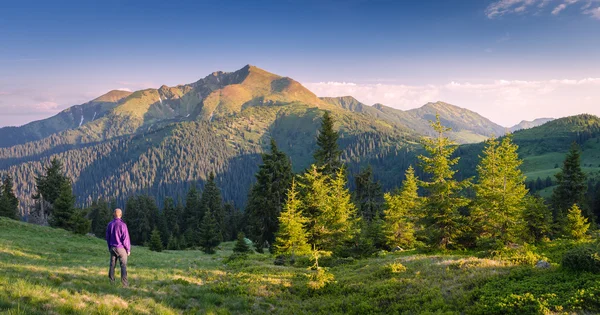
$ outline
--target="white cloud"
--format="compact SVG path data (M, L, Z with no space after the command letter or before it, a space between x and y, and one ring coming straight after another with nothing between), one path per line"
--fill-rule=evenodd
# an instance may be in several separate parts
M440 85L405 85L383 84L362 84L337 82L308 83L304 85L319 96L344 96L349 95L366 104L382 103L403 110L419 107L428 102L443 101L473 110L490 119L506 126L514 125L524 118L529 120L541 117L561 117L583 113L600 114L600 78L583 78L581 79L562 79L533 81L519 80L499 80L483 83L459 82L455 81Z
M561 11L565 9L567 5L563 3L564 4L561 4L554 8L552 12L553 15L558 15Z
M594 3L600 3L600 0L586 0L582 1L578 0L497 0L489 5L484 12L488 18L492 19L500 17L504 15L513 14L524 14L528 12L530 8L535 9L533 14L538 15L544 13L544 9L548 4L552 3L556 4L550 12L553 15L558 15L568 7L577 3L584 3L579 8L581 13L588 15L596 19L600 19L600 7L589 9Z
M133 91L129 88L118 88L117 90L131 92Z

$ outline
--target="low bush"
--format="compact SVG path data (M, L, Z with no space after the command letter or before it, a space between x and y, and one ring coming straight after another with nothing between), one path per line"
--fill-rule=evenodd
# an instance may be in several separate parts
M575 271L584 271L596 273L600 273L600 256L599 249L597 245L588 245L575 248L568 251L563 255L562 266L567 269Z

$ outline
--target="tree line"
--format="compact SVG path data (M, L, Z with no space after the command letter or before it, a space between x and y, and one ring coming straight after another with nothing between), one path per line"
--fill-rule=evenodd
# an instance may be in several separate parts
M419 247L444 249L477 248L493 249L516 243L531 243L554 237L583 238L594 219L594 210L600 202L600 184L596 188L596 197L589 203L588 183L580 164L580 152L576 143L572 146L556 178L557 186L549 202L531 193L520 169L521 162L511 136L487 140L476 169L477 177L458 180L456 167L459 158L454 155L457 145L446 136L450 129L443 126L438 118L431 124L437 136L423 139L424 153L418 156L418 165L407 167L401 187L384 194L381 185L375 181L371 167L363 168L353 179L354 192L350 192L346 165L342 161L339 145L339 133L335 130L333 117L325 111L317 137L317 148L313 155L314 163L301 172L295 174L289 157L271 139L269 152L262 154L262 161L249 192L247 206L243 212L224 200L212 172L201 191L193 184L183 200L166 197L160 208L152 197L143 194L130 196L125 203L124 219L129 226L132 244L147 245L156 250L165 248L174 250L199 247L211 254L221 241L250 238L259 252L266 250L286 256L293 256L320 253L342 256L368 256L381 249L390 250ZM96 200L86 209L76 209L70 180L63 174L62 163L54 158L43 174L36 178L36 210L33 217L41 223L81 233L91 232L101 238L116 206L116 201ZM5 204L15 205L7 192L13 192L10 177L5 177L0 202L0 209L4 215Z

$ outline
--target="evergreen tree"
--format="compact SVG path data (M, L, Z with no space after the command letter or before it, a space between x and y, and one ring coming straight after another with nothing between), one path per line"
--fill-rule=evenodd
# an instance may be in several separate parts
M279 229L276 236L275 246L275 251L279 254L295 256L293 255L307 255L312 251L308 243L308 234L305 229L304 224L309 221L302 215L302 201L298 197L298 193L296 189L296 185L293 181L287 195L287 200L279 217Z
M186 242L189 247L199 244L200 240L199 235L200 224L202 219L202 212L200 204L200 195L197 190L195 185L192 185L187 194L186 199L185 206L183 211L182 228L185 235ZM185 243L180 245L185 246Z
M204 215L200 228L199 234L200 238L200 242L199 244L204 252L208 254L215 254L215 249L220 243L222 239L218 224L210 208Z
M428 193L424 207L425 215L423 221L429 241L429 245L444 249L453 244L464 231L464 216L460 213L460 209L468 205L470 201L459 194L463 189L469 186L469 181L458 181L454 179L456 171L451 168L458 163L458 158L451 158L457 146L444 134L452 128L443 127L437 114L436 121L430 124L437 134L436 138L424 138L423 145L429 156L420 155L421 165L424 172L430 175L430 180L421 183Z
M222 240L224 235L226 234L226 229L224 225L225 221L225 217L224 213L223 202L220 191L216 184L215 179L214 173L211 173L205 185L200 201L200 205L202 216L209 211L211 212L215 219L217 224L217 229L221 236L220 240Z
M251 250L250 246L246 243L245 238L245 236L243 232L239 232L237 236L237 240L235 245L233 249L233 252L238 253L247 253L251 251Z
M286 192L290 185L293 175L291 162L285 153L279 150L274 140L275 139L271 139L271 152L262 155L263 164L259 166L259 169L256 175L256 183L252 186L246 210L248 217L248 228L250 236L261 249L265 243L273 244L275 240L275 234L278 229L278 218L281 212L286 196Z
M110 205L106 200L100 199L93 202L89 209L88 219L92 220L91 221L91 232L96 236L100 238L105 238L105 234L106 228L108 224L112 219L112 211L116 208L116 204L114 201Z
M554 190L551 198L551 202L555 217L555 219L559 224L563 224L569 209L576 203L579 207L585 207L586 179L586 174L581 170L580 159L581 153L577 144L573 143L570 150L566 156L561 169L555 176L557 186ZM588 213L584 212L589 217Z
M18 207L20 203L14 194L13 189L13 181L11 175L5 175L4 178L0 177L2 180L2 184L0 192L0 216L6 217L17 220L19 216L19 211Z
M173 198L167 196L163 203L163 208L162 212L164 216L165 226L165 231L160 231L162 235L164 233L168 235L172 234L176 236L180 235L180 228L179 224L181 213L179 212L180 208L175 205ZM168 239L167 242L168 245Z
M227 202L224 206L224 210L226 219L226 230L227 240L236 240L237 236L243 229L243 223L244 225L243 216L244 216L242 212L234 206L231 202Z
M73 195L71 186L69 182L63 182L60 189L60 193L54 204L52 217L50 219L50 225L56 228L60 228L80 234L84 234L90 231L90 223L84 216L82 212L75 208L75 196Z
M421 200L418 194L418 189L417 180L414 174L414 169L410 165L405 174L405 179L399 192L394 194L386 193L384 197L386 202L384 211L385 217L383 228L386 238L386 243L388 248L395 248L397 245L404 248L413 246L415 241L414 233L415 231L414 223L418 217L421 205Z
M151 251L161 252L163 249L163 244L159 230L155 228L152 232L151 235L150 239L149 248Z
M543 198L536 196L526 196L525 201L524 221L525 223L525 234L524 238L527 242L534 243L541 242L544 238L548 237L551 231L552 221L552 213L545 203Z
M475 187L475 201L471 215L473 228L479 231L477 236L485 238L498 243L505 244L518 241L523 225L523 204L527 191L525 184L525 178L520 169L522 162L519 158L517 152L518 146L512 142L512 137L509 133L503 138L501 143L493 138L486 141L486 146L477 169L478 175L478 181Z
M372 167L370 166L355 176L355 181L356 189L354 195L358 211L363 219L369 222L374 219L377 215L381 216L383 207L383 195L381 185L373 180L373 174Z
M564 229L564 234L570 238L577 240L581 240L587 237L586 234L590 226L590 223L588 223L588 219L583 216L581 211L577 204L573 204L573 205L568 211L566 219L566 223Z
M318 243L321 239L323 232L318 224L318 219L322 214L329 201L329 187L327 182L328 178L314 165L313 165L300 177L299 184L303 214L307 220L305 225L308 233L308 240L309 244L314 245Z
M315 164L320 167L325 175L330 175L337 174L339 169L342 167L341 156L341 150L339 149L337 141L339 137L338 132L334 130L334 120L328 111L325 111L322 118L321 128L317 137L317 143L318 147L314 154Z
M167 249L170 250L177 250L181 249L178 242L176 237L172 236L174 235L172 233L169 237L167 244Z
M36 177L36 185L37 191L36 198L43 197L45 201L49 202L50 204L54 204L55 200L58 198L61 193L64 182L70 185L70 181L63 173L63 165L61 161L56 158L53 158L49 166L45 170L45 175L43 175Z
M320 241L323 250L328 251L337 251L342 250L341 246L346 246L353 237L355 233L359 233L360 225L360 219L357 215L356 207L352 202L352 196L347 187L345 172L343 166L333 176L328 182L328 187L329 194L326 206L321 214L317 219L318 226L320 226L322 239Z

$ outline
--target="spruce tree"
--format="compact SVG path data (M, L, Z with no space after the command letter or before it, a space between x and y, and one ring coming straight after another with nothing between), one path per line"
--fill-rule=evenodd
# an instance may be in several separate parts
M555 217L555 219L559 224L563 224L569 209L575 204L582 208L586 205L585 195L587 187L586 182L586 174L581 170L580 159L581 153L577 144L573 143L563 163L561 170L555 175L557 187L553 191L551 202ZM590 215L584 211L588 217Z
M208 254L215 254L215 249L220 243L222 239L218 224L210 208L204 215L200 228L199 234L200 238L199 244L204 252Z
M383 226L383 230L386 236L386 243L388 248L394 248L398 246L404 248L409 248L413 246L415 242L415 222L419 215L421 204L421 199L418 195L418 188L417 179L414 173L414 169L410 165L405 174L405 178L403 182L402 187L399 192L394 194L386 193L384 197L386 202L384 211L385 217Z
M302 203L298 195L295 182L292 182L291 186L287 194L287 199L284 205L284 209L280 214L278 219L279 223L279 229L276 235L275 245L274 246L276 253L284 255L288 255L292 256L297 255L308 255L311 251L310 245L308 245L308 234L304 225L308 220L302 215Z
M55 200L59 197L62 187L65 182L70 184L70 180L63 174L63 166L62 162L55 157L51 161L49 166L45 170L45 175L43 175L36 177L36 187L37 189L36 198L43 197L45 201L49 202L50 204L54 204Z
M377 215L381 216L382 214L384 200L381 185L373 180L372 166L368 166L366 169L355 176L355 183L356 189L354 195L358 211L363 219L369 222L374 219Z
M259 166L259 169L255 176L257 181L252 187L250 193L246 210L248 218L248 228L250 237L254 240L260 250L265 243L273 244L275 240L275 234L278 229L278 218L281 212L286 196L286 192L290 186L293 174L291 162L288 156L283 152L279 150L274 139L271 138L271 146L270 153L266 153L262 155L263 164Z
M328 184L329 197L324 210L317 219L317 223L321 230L322 239L319 241L322 245L321 249L328 251L337 251L342 250L342 246L347 246L348 241L352 239L355 233L359 233L360 223L360 219L357 215L356 207L352 201L352 196L347 187L347 184L344 167L338 169L336 174L331 175Z
M179 224L181 213L178 212L180 208L175 205L173 198L168 197L163 201L163 206L162 213L164 217L165 227L165 231L160 231L162 236L162 234L180 236L180 229ZM168 245L168 237L166 242Z
M590 226L590 223L588 223L588 219L583 216L581 209L576 205L578 204L574 204L568 211L566 218L566 223L564 227L564 235L570 238L577 240L581 240L587 237L587 232Z
M425 138L422 143L429 156L421 155L419 157L424 172L430 176L430 180L421 182L428 194L423 209L425 214L423 220L426 231L429 245L442 249L454 244L465 228L465 217L460 213L461 209L469 204L469 200L460 194L463 189L469 186L469 181L458 181L454 179L456 171L452 169L458 162L459 158L451 158L457 146L444 134L452 129L445 127L440 123L439 115L436 115L436 122L431 122L431 126L437 134L437 138Z
M215 219L217 224L217 231L218 229L222 241L224 234L225 236L226 229L224 225L225 221L225 217L224 213L223 202L220 190L217 186L214 173L210 173L201 196L200 203L200 207L202 216L209 211L211 212Z
M152 251L161 252L163 249L163 244L159 230L155 228L152 232L151 235L149 243L149 249Z
M329 201L329 186L327 182L329 178L319 171L316 165L312 165L300 178L298 183L301 196L303 215L308 219L305 225L308 233L308 242L312 245L318 244L321 240L323 232L321 228L318 224L318 219L322 214Z
M339 137L338 132L334 130L334 120L329 111L325 111L322 118L321 125L317 138L317 143L318 147L314 154L315 164L320 167L325 175L332 175L337 174L339 169L342 167L341 156L341 150L339 149L337 141Z
M107 225L112 219L112 210L116 209L116 205L113 201L113 205L109 204L105 199L99 199L91 203L89 210L88 218L91 220L91 232L97 237L101 238L105 238L105 233Z
M237 240L235 245L233 249L233 252L238 253L247 253L251 251L251 250L250 246L246 243L245 238L245 236L243 232L239 232L237 236Z
M478 233L477 237L482 237L491 241L506 245L510 242L517 242L520 238L523 226L523 212L524 198L527 193L524 176L520 169L522 162L519 158L517 152L518 146L512 142L512 137L509 133L500 142L493 138L486 141L486 146L477 168L478 176L478 181L474 188L476 196L471 215L472 226Z
M49 222L52 227L60 228L80 234L84 234L90 231L91 222L84 217L84 213L80 210L75 208L75 197L72 192L71 184L68 182L63 182L61 187L59 196L54 203L52 215Z
M545 203L544 199L538 196L525 196L525 209L523 218L525 223L524 236L525 241L532 243L536 243L541 241L548 237L551 231L552 223L552 212Z
M182 228L185 235L186 242L189 247L199 244L199 231L202 218L202 212L200 204L200 195L195 185L192 185L187 194L186 199L185 206L183 211Z
M0 192L0 216L7 217L13 219L18 219L19 215L18 216L19 210L18 211L19 202L14 194L13 189L13 181L11 175L6 175L2 178L2 184Z

